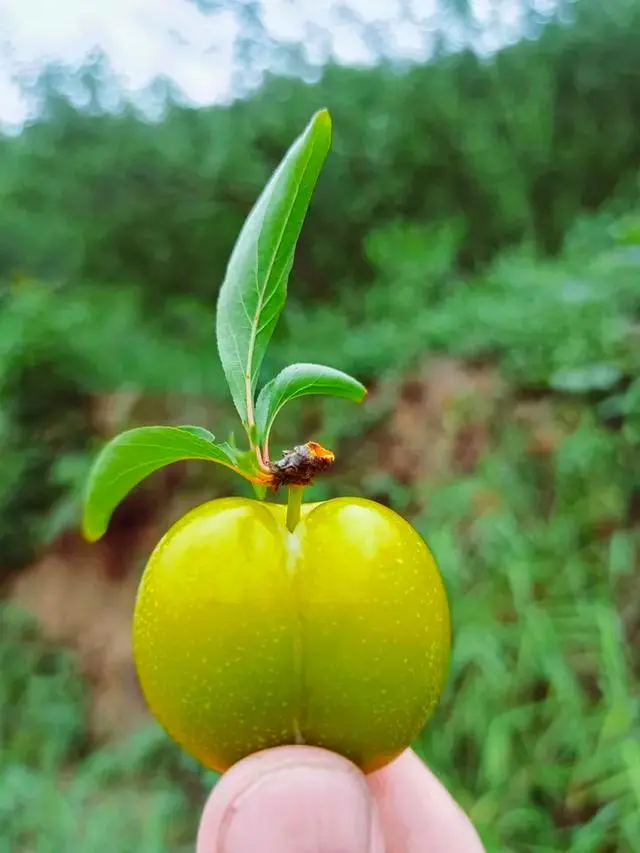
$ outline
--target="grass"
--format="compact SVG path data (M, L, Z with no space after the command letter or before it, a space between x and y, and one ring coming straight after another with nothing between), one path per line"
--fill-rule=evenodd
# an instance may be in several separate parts
M525 475L517 459L503 452L486 458L472 477L455 480L448 489L428 495L429 508L419 523L432 544L448 582L454 610L454 660L447 694L438 715L421 740L421 750L463 803L482 832L489 851L515 850L632 853L640 836L640 696L632 672L632 652L618 602L633 579L639 536L623 528L599 540L596 520L577 512L573 500L544 506L544 491ZM548 473L558 494L575 487L575 468L566 462L567 448L553 459ZM598 501L599 484L586 482L582 507ZM591 424L584 427L606 443L610 439ZM477 511L489 494L493 500L484 512ZM452 518L463 522L464 533L451 524Z
M59 853L70 848L92 853L109 849L115 853L159 853L163 851L182 853L193 849L197 820L206 792L215 778L186 759L157 726L145 728L118 746L97 748L85 739L85 687L68 652L49 648L40 638L36 624L6 603L0 606L0 823L0 853Z

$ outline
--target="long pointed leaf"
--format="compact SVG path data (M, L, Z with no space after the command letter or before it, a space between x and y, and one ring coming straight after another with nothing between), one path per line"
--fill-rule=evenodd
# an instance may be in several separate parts
M89 476L85 497L83 524L84 535L90 541L96 541L105 533L114 510L130 491L144 479L159 469L175 462L191 459L199 459L218 463L236 470L235 459L229 450L214 443L207 431L192 427L174 427L153 426L133 429L121 434L107 444L99 454Z
M260 442L267 441L274 421L278 413L286 403L298 398L309 395L328 395L359 402L363 400L367 392L365 386L348 374L330 367L311 363L299 363L287 367L261 389L256 405L256 423Z
M293 263L295 249L316 183L331 144L331 122L327 110L322 110L315 115L303 133L292 146L268 183L248 217L232 252L218 299L216 322L216 334L221 362L234 403L245 425L251 422L254 396L260 367L268 344L285 303L288 277Z

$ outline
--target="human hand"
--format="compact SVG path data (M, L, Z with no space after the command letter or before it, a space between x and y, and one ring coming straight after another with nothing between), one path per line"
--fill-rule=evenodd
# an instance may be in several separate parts
M484 849L472 824L442 785L413 752L408 750L388 766L365 777L346 759L322 749L305 746L283 746L252 755L232 767L217 784L204 809L197 841L197 853L484 853Z

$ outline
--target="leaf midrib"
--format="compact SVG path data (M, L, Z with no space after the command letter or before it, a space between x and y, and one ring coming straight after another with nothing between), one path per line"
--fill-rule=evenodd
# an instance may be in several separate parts
M310 146L308 156L301 173L296 190L296 194L280 230L275 250L272 254L265 280L264 286L259 288L257 278L259 267L258 253L263 229L261 228L256 244L256 266L255 273L256 279L255 283L259 294L259 299L252 323L247 358L247 362L245 366L245 380L248 409L252 400L252 380L251 371L257 337L257 332L261 314L265 303L264 298L282 242L293 212L301 186L308 170L309 165L317 143L315 139Z

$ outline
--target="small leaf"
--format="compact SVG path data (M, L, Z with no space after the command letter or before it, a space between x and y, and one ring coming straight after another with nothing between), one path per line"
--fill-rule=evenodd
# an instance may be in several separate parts
M226 442L221 445L222 449L227 449L230 454L234 456L237 468L246 478L250 480L256 498L260 500L264 500L267 490L265 486L255 481L261 476L261 472L255 452L238 450L231 442Z
M195 432L193 427L174 427L153 426L133 429L121 434L107 444L99 454L89 475L84 504L83 531L88 541L96 541L104 534L114 510L127 494L145 478L159 469L175 462L191 459L199 459L215 462L236 470L236 459L229 449L212 443L207 430Z
M271 178L248 217L232 252L218 299L216 322L217 343L223 369L235 405L245 426L251 425L254 396L259 371L266 349L286 300L287 283L297 242L316 182L330 147L331 137L331 121L327 110L322 110L315 115L301 136L296 140Z
M359 402L363 400L367 392L365 387L360 382L343 372L330 367L309 363L298 363L285 368L272 380L264 386L259 395L256 406L256 423L261 442L265 442L268 438L274 421L278 413L286 403L306 395L328 395Z

